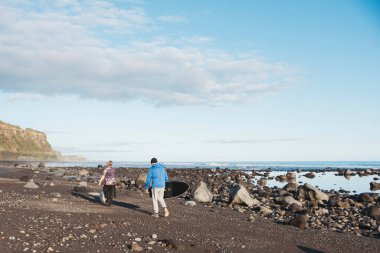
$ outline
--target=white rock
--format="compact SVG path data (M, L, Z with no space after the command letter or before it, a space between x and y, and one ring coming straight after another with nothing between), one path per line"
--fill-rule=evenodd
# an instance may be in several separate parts
M50 186L54 186L54 183L50 183Z
M194 199L199 202L203 203L207 203L212 202L213 196L212 194L207 187L207 185L202 181L200 181L196 188L196 189L193 194Z
M80 176L84 176L89 174L89 172L85 169L81 169L78 174Z
M189 205L190 206L196 206L196 202L194 201L185 201L185 206Z
M33 182L31 181L29 182L27 182L23 187L31 189L37 189L40 187Z
M53 192L55 193L51 193L51 196L58 198L62 197L61 193Z
M82 180L79 184L79 186L87 187L88 186L87 182L83 181Z
M141 238L135 238L135 241L141 241Z
M309 196L311 200L323 200L327 201L329 198L327 194L321 191L315 187L307 183L305 183L304 186L305 189L309 190Z
M266 216L270 214L272 214L273 211L269 208L267 207L261 206L260 209L260 213L261 213Z
M140 185L144 185L146 182L147 177L147 173L141 173L141 175L140 173L135 181L136 184Z
M156 234L152 234L152 239L156 239L157 237L157 235Z
M230 189L229 198L230 202L237 204L244 204L250 207L259 205L261 203L256 199L252 198L244 186L240 185L241 184L234 183Z

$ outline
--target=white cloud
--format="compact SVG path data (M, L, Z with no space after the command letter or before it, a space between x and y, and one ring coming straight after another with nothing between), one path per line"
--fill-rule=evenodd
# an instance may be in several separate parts
M180 22L186 22L186 18L182 16L172 15L168 15L166 16L159 16L159 20L163 22L171 22L169 23L175 22L173 23Z
M123 37L127 41L122 45L114 46L104 33L114 33L120 35L136 33L142 30L148 30L152 22L143 9L121 9L109 2L101 1L56 1L60 8L45 6L35 9L6 4L0 5L0 11L7 14L0 18L0 91L14 93L14 98L28 94L57 95L78 95L84 98L93 98L103 100L116 100L125 101L136 99L148 101L159 106L193 104L208 104L213 105L234 102L239 103L251 101L255 96L276 91L292 82L293 69L283 64L265 62L251 55L239 56L224 52L195 48L192 43L176 46L164 40L151 42L129 41L129 36Z

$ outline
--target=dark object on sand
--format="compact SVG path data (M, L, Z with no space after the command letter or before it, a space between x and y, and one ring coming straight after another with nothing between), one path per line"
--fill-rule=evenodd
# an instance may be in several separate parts
M83 193L87 193L87 187L83 186L74 186L74 192Z
M104 166L102 165L98 165L97 168L100 169L104 168Z
M38 166L38 168L44 168L45 167L45 163L44 162L40 162Z
M165 187L164 198L168 198L177 197L182 195L188 191L190 187L189 186L186 182L176 181L169 181L165 183ZM149 196L152 197L151 187L150 189L149 187Z
M19 179L20 181L24 181L25 182L29 181L29 177L25 175L23 177L22 175Z

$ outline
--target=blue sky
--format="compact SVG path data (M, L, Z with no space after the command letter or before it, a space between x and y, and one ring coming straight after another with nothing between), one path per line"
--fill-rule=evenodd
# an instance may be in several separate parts
M176 0L148 1L141 0L95 1L62 0L58 1L3 1L0 6L0 119L13 124L45 131L54 148L68 155L74 154L83 155L92 160L113 160L144 161L155 155L162 161L231 161L380 160L379 144L380 74L380 3L376 1L183 1Z

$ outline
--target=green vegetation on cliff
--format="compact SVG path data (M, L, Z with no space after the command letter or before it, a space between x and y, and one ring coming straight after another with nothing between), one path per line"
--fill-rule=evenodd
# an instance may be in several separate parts
M0 160L53 160L60 159L61 157L60 153L53 150L47 140L46 134L29 128L25 129L9 124L0 121Z

